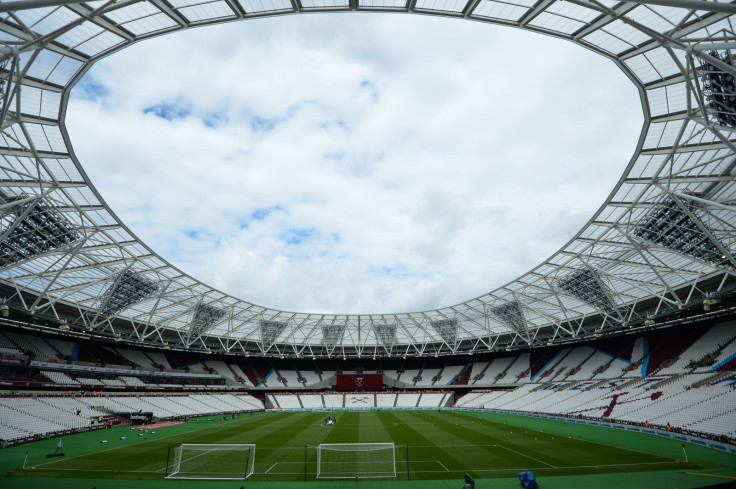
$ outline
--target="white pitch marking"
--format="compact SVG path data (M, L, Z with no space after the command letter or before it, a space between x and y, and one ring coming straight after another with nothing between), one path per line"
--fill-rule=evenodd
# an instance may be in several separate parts
M272 469L278 465L278 463L274 463L269 469L264 472L264 474L268 474Z
M534 460L548 466L553 468L557 468L557 467L553 465L520 452L514 450L509 448L502 445L495 445L497 446L530 459Z
M100 469L78 468L60 468L44 467L40 467L36 470L58 471L81 472L95 472L118 473L156 473L160 471L131 470L122 470Z
M437 463L442 466L445 470L445 471L450 472L449 469L448 470L446 466L443 465L441 461L437 460Z
M663 464L671 463L673 462L647 462L643 463L612 464L604 465L587 465L573 466L555 467L554 470L576 468L589 468L610 467L639 466ZM476 472L480 473L489 472L487 468L476 469L462 468L464 469L448 470L412 470L413 473L444 473L449 472L453 473ZM493 469L493 472L517 472L523 469L522 468L515 468L511 468ZM523 470L552 470L552 468L544 467L524 467ZM303 472L281 472L276 475L280 476L285 475L302 475L305 473ZM314 475L314 472L308 472L308 475Z

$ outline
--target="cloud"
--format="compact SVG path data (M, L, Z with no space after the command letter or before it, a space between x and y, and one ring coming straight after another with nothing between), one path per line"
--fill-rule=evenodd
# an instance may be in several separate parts
M566 243L589 220L615 185L634 151L643 120L637 90L612 62L564 41L499 27L419 16L313 15L255 20L193 30L139 43L98 63L81 81L71 99L66 121L75 151L91 179L111 207L140 238L171 263L211 286L258 305L303 312L374 313L416 311L451 305L484 294L533 268Z

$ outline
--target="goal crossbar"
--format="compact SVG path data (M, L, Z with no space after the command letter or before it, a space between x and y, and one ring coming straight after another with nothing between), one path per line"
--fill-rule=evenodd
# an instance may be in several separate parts
M317 447L317 478L383 478L396 477L395 447L394 443L344 443L340 444L321 444Z
M183 444L177 447L172 447L174 452L174 460L170 467L167 461L167 473L166 478L173 479L243 480L254 473L255 454L256 444Z

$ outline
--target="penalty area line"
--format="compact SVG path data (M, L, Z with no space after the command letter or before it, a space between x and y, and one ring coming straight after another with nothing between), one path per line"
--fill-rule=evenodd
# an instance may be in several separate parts
M669 462L652 462L650 463L616 464L600 465L589 465L556 467L523 467L490 469L486 468L472 469L474 468L454 469L447 469L443 464L444 470L417 470L411 469L411 473L422 474L426 474L461 473L472 472L480 473L495 472L518 472L522 470L547 471L566 469L576 469L609 467L640 466L647 465L664 464ZM273 475L283 476L286 475L304 475L303 471L298 472L282 472L274 473ZM316 472L308 472L307 475L316 475ZM423 461L426 462L434 462L441 464L438 460L433 461ZM390 479L395 477L380 477L378 478ZM711 475L709 474L697 474L693 473L693 475ZM345 479L353 478L353 476L346 476ZM714 476L717 477L727 477L725 476ZM264 475L266 473L259 473Z
M552 468L558 468L557 466L548 463L538 459L525 454L509 448L502 445L493 445L512 452L522 456L538 462L548 466Z
M85 472L95 472L118 473L158 473L158 471L144 470L121 470L101 469L79 468L67 468L45 467L40 467L30 466L26 468L26 470L51 471Z

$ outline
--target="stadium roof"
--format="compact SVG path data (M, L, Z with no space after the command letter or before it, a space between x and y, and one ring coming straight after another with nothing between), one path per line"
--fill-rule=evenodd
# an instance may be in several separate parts
M714 301L736 287L736 59L736 4L706 1L656 0L641 3L604 0L129 0L81 2L65 0L19 0L0 3L1 162L0 167L0 282L7 306L61 327L139 344L250 354L359 356L437 354L482 351L538 345L618 331ZM113 214L84 173L84 162L77 161L63 121L71 89L97 60L140 40L196 26L300 12L353 11L417 13L512 26L563 38L613 60L639 89L645 121L636 151L615 188L583 229L548 260L512 282L454 306L413 313L354 314L313 314L275 310L227 295L181 272L143 243Z

